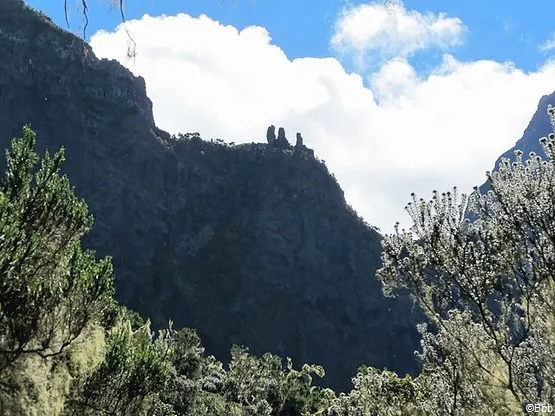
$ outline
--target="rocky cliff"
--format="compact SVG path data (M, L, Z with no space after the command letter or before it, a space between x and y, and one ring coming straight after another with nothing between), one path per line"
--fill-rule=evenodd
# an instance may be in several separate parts
M114 61L97 59L88 45L17 0L0 0L0 147L7 147L11 138L19 134L24 123L29 123L39 136L39 150L66 147L66 171L79 196L85 198L96 221L86 243L101 255L112 254L115 267L118 299L163 327L170 318L176 325L197 328L208 351L225 361L232 343L247 345L256 353L271 352L292 357L294 361L322 364L328 373L325 384L344 391L350 387L350 380L361 363L412 373L418 369L412 354L418 345L414 321L419 320L407 298L385 299L374 276L380 257L380 236L347 205L338 183L298 135L295 148L289 145L281 129L275 144L257 143L234 146L188 134L173 137L154 126L152 104L145 94L145 82Z

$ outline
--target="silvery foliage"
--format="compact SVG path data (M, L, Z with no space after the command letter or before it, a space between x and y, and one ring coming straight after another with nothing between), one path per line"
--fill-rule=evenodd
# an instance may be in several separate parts
M393 372L362 366L353 380L354 388L349 394L341 393L332 403L327 412L327 416L368 416L372 415L389 416L414 416L422 414L419 404L420 394L418 385L408 376L401 379Z
M555 403L555 134L540 140L547 157L546 161L532 152L524 163L521 151L515 151L516 159L513 163L506 159L502 161L497 172L487 173L490 191L482 195L476 187L474 194L459 196L457 190L441 194L435 191L431 202L415 198L406 208L414 223L410 230L400 230L397 223L394 234L383 237L382 267L377 274L386 294L393 295L399 288L407 288L416 302L423 308L430 320L430 324L418 326L422 335L421 350L417 353L423 364L422 373L415 379L422 395L420 406L423 413L431 415L507 415L522 414L522 405L529 403ZM550 106L548 112L555 132L555 109Z

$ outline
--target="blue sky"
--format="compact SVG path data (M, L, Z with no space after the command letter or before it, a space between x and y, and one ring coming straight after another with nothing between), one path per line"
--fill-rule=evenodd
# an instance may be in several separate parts
M255 25L265 26L271 34L273 41L282 48L290 59L307 56L320 57L335 55L329 46L329 39L333 33L333 25L344 4L358 5L368 3L364 1L318 0L307 1L287 0L128 0L125 6L126 19L137 19L146 14L154 16L184 13L197 17L203 13L224 24L229 24L239 28ZM472 0L458 1L436 0L413 0L404 2L404 8L439 13L459 17L470 29L466 43L457 50L457 57L464 60L493 59L500 61L511 61L524 70L534 70L545 61L545 54L538 50L538 45L549 38L554 29L555 3L537 0L519 1L495 0ZM109 0L90 0L89 9L90 20L87 32L87 40L100 29L112 31L121 23L119 9L110 10ZM33 7L43 11L61 26L67 28L64 16L63 0L33 0L26 2ZM70 31L78 31L82 23L82 17L79 13L79 1L70 0ZM422 53L417 60L422 71L430 61L438 61L437 53Z
M409 227L410 221L403 209L412 191L428 199L433 189L448 190L455 185L466 192L482 182L498 156L516 143L535 110L541 96L555 91L555 40L553 22L555 3L537 0L521 1L482 0L446 1L397 1L384 7L384 2L321 0L128 0L125 9L129 29L137 44L138 58L132 62L125 59L127 38L121 29L118 9L109 11L109 0L90 0L88 38L97 56L118 60L135 74L144 76L158 126L172 133L198 131L205 138L221 138L230 142L263 141L268 124L283 125L291 138L300 130L306 142L328 166L345 190L347 200L370 223L389 233L396 220ZM27 2L64 27L63 0L35 0ZM70 0L70 31L78 32L82 21L76 0Z

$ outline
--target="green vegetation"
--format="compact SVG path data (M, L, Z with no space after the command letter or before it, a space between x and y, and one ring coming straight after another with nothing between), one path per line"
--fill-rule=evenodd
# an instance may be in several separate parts
M304 364L300 371L295 370L290 360L284 365L279 357L267 354L260 358L251 356L246 349L232 348L232 358L228 371L214 357L206 356L196 333L190 329L173 330L171 323L166 330L153 334L149 322L144 322L138 315L115 303L113 296L113 278L111 260L107 258L97 261L93 252L82 250L80 239L91 227L92 219L84 202L77 199L67 177L58 175L64 159L63 149L52 158L47 152L41 159L34 151L36 137L29 127L24 127L22 138L14 139L11 150L7 152L7 171L0 190L0 414L19 415L264 415L298 415L325 410L334 396L331 391L312 386L312 374L323 376L323 368Z
M21 138L14 139L7 155L7 171L0 187L0 415L132 415L159 416L182 415L353 416L398 415L513 415L522 413L524 403L555 404L555 148L555 134L541 140L549 160L533 155L523 164L521 152L512 165L505 161L497 172L488 175L492 190L486 195L435 194L430 202L415 199L407 208L415 223L411 233L403 230L383 238L382 268L376 273L387 295L398 289L408 290L430 319L430 325L420 327L422 372L416 377L398 377L394 372L361 366L353 381L353 391L339 394L313 385L313 376L324 377L323 367L305 364L296 370L292 362L271 354L255 357L246 349L233 345L229 367L206 354L194 330L169 327L155 334L139 315L114 302L111 258L97 260L94 253L81 248L81 239L93 224L85 203L76 197L67 177L59 175L64 150L40 158L34 151L36 136L27 126ZM555 111L550 108L550 116L555 126ZM476 218L469 222L469 212Z

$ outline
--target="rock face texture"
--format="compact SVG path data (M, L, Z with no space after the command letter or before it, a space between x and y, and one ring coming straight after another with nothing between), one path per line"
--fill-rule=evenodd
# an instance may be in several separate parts
M328 375L323 383L343 391L351 388L350 379L362 363L404 372L417 372L413 351L419 346L414 323L421 320L406 297L384 299L374 275L380 263L380 235L349 207L337 182L313 153L288 150L264 143L232 146L219 141L204 141L196 134L185 134L174 137L154 126L151 103L145 92L145 82L114 61L97 59L89 46L16 0L1 0L0 5L0 147L7 148L12 137L20 135L22 125L29 122L38 135L38 150L65 148L67 161L64 168L79 195L85 199L96 222L85 243L100 255L112 254L116 273L117 299L163 327L171 317L176 326L196 327L208 352L226 361L233 343L249 346L254 353L271 352L290 357L297 363L309 362L323 365ZM279 141L272 130L267 140Z
M276 145L277 147L282 149L286 149L290 147L290 145L285 135L285 131L283 127L278 128L278 136L276 141Z
M296 142L295 147L298 148L302 148L304 146L303 142L303 138L300 133L296 133Z
M555 106L555 91L551 94L542 96L539 102L538 107L522 136L516 143L515 146L503 153L496 161L492 171L497 170L502 159L507 158L514 162L515 158L514 151L518 149L523 151L523 160L526 160L532 151L539 155L545 160L546 156L539 141L540 137L545 137L553 131L547 112L548 105ZM480 188L482 193L488 189L488 184L484 183Z

